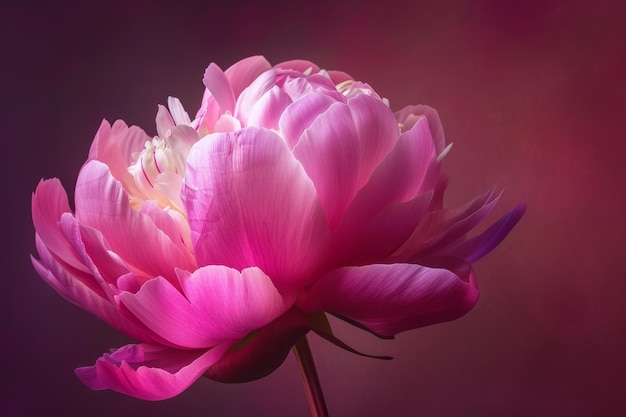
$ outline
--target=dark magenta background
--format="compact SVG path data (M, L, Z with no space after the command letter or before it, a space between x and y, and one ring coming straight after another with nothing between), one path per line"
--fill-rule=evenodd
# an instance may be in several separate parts
M329 69L341 69L372 85L398 109L407 104L426 103L438 108L448 137L455 144L444 165L452 178L446 202L457 204L495 184L506 189L496 214L500 215L522 199L530 206L520 225L500 247L476 265L482 292L478 307L458 321L400 334L395 341L380 341L341 325L336 330L347 342L369 353L394 355L396 360L385 362L353 356L313 337L312 343L331 416L622 416L626 411L625 387L626 309L624 143L626 9L616 1L524 1L516 5L503 1L438 2L434 1L341 3L324 1L272 3L173 4L157 7L147 2L61 2L55 5L27 6L4 0L0 7L1 179L5 190L2 207L1 358L0 416L307 416L308 410L293 357L267 379L233 386L202 379L177 398L155 404L108 392L91 392L74 377L72 368L93 363L106 349L126 343L126 338L62 299L35 274L27 257L34 249L29 197L41 177L59 177L70 192L100 120L121 118L154 134L155 107L170 95L179 96L191 114L196 111L203 88L201 81L205 66L213 60L224 68L247 55L264 54L271 62L306 57Z

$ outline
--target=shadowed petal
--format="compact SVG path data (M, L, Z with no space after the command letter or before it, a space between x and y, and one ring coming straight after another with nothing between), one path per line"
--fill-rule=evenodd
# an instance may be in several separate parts
M389 336L411 329L459 318L470 310L478 300L478 291L473 271L469 265L462 265L453 271L441 268L429 268L421 265L405 264L377 264L359 267L346 267L329 272L313 285L301 308L306 311L314 311L325 310L348 317L385 336Z
M246 382L261 378L270 374L283 362L293 345L311 329L311 325L307 316L297 308L292 308L274 321L249 335L244 341L233 347L214 365L206 371L204 375L214 380L232 383Z
M179 394L187 388L201 376L203 372L221 358L228 349L229 345L221 345L208 350L179 350L158 346L141 344L139 345L127 345L104 355L96 361L95 365L76 369L75 373L86 385L95 390L110 389L127 395L146 400L161 400L173 397Z
M475 262L487 254L497 246L509 233L522 217L526 209L525 203L520 203L508 213L479 235L436 253L435 256L450 256L462 259L469 263Z
M351 203L341 224L336 232L339 241L346 242L353 239L372 223L374 217L379 216L380 221L384 216L381 212L385 209L390 215L396 209L392 208L396 205L401 212L405 211L400 207L410 207L404 203L416 199L419 195L421 200L420 204L430 202L430 198L424 195L432 193L440 171L436 158L431 136L425 119L414 125L411 130L402 134L398 140L394 148L378 166L367 184L360 190ZM401 232L405 240L413 231L427 207L414 212L413 223L400 222L406 230ZM392 217L387 216L388 220L394 221ZM384 228L383 223L376 222ZM346 243L349 247L353 245Z

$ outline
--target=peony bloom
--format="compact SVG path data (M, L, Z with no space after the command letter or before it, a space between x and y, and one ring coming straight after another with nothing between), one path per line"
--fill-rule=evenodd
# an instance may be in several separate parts
M102 121L76 183L74 212L58 179L42 180L33 195L32 212L39 258L32 261L39 275L65 298L140 342L107 352L92 366L76 369L77 376L92 389L110 389L152 401L176 396L202 375L221 381L243 381L265 376L279 366L295 342L312 330L342 346L330 331L324 313L330 312L381 337L460 317L474 307L479 295L471 264L492 250L510 231L525 211L521 204L476 237L467 234L492 211L499 197L490 191L455 209L443 209L443 195L447 182L440 163L447 150L437 111L425 106L410 106L395 113L369 85L354 80L345 73L322 70L309 61L289 61L273 67L262 57L250 57L224 71L211 63L203 79L206 91L196 118L192 121L177 98L168 99L168 109L160 105L156 118L157 136L151 137L138 127Z

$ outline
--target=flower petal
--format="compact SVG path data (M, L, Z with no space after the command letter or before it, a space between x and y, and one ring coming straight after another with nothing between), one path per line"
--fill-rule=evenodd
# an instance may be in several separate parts
M136 126L128 127L124 121L120 120L115 121L112 126L105 120L103 120L97 132L90 148L88 160L98 160L108 165L112 175L126 187L127 191L133 192L134 182L131 175L128 171L128 167L134 162L136 153L144 149L145 142L152 139L142 129Z
M231 86L225 74L215 63L211 63L205 71L203 82L207 89L215 99L220 108L222 113L228 112L233 113L236 99Z
M306 60L301 60L298 59L294 60L290 60L279 63L273 67L286 70L291 70L296 71L301 73L305 73L308 71L311 73L317 73L321 70L317 65L310 61Z
M81 168L77 182L75 195L76 205L76 218L82 224L100 231L114 252L120 256L134 272L141 272L148 278L161 275L173 281L177 280L174 271L175 266L192 271L197 266L181 239L172 240L158 228L149 216L132 208L128 196L119 182L114 179L105 165L97 161L90 161Z
M247 125L252 126L263 127L268 129L279 130L279 120L285 108L291 104L292 102L289 96L275 85L270 90L265 93L252 107L249 112L247 119Z
M367 184L361 189L352 202L346 214L342 227L349 233L361 228L382 210L390 205L409 201L424 193L432 190L436 184L440 166L436 161L435 151L425 118L416 124L411 130L401 135L394 148L378 166Z
M445 150L445 137L443 127L437 111L433 108L426 105L412 105L404 108L396 113L396 117L401 126L403 131L408 130L413 126L415 122L421 118L420 116L426 117L430 129L432 133L433 140L438 156Z
M88 270L75 253L71 245L63 234L59 223L63 214L71 212L66 192L60 182L57 178L46 180L41 180L32 196L32 219L37 234L47 249L59 259L76 269L83 272L88 272Z
M312 123L310 127L304 131L298 143L293 149L293 154L300 162L315 185L320 202L326 215L327 222L332 230L337 226L350 202L358 190L360 158L360 142L349 107L342 103L334 103Z
M248 128L235 132L209 135L196 144L190 153L182 193L182 197L191 229L191 236L199 265L226 265L240 270L250 266L257 266L270 276L280 291L298 288L315 278L316 269L320 263L328 236L328 230L312 183L279 136L269 130L257 128Z
M161 400L173 397L181 393L200 377L204 371L220 359L228 349L229 345L221 345L209 350L180 350L145 344L138 345L128 345L105 354L92 366L79 368L74 371L81 381L94 390L110 389L127 395L146 400Z
M509 233L522 217L526 209L525 203L520 203L504 216L478 236L466 240L435 254L435 256L450 256L462 259L469 263L475 262L487 254L497 246Z
M327 95L316 92L311 92L302 98L294 102L286 108L279 120L279 126L281 134L291 150L297 144L303 132L310 127L313 122L318 116L326 111L336 100Z
M235 117L241 121L245 127L248 123L248 119L251 115L251 110L262 97L275 86L276 80L276 70L268 70L256 78L249 86L244 89L237 99L236 107L234 113Z
M260 75L271 68L271 64L262 56L258 55L243 59L234 64L225 71L225 73L231 85L234 94L237 99L243 90L247 87Z
M156 121L157 132L158 136L165 139L167 131L176 125L172 116L169 111L166 107L162 105L158 105L158 109L156 118L155 123Z
M191 125L191 120L188 114L185 110L181 102L178 98L169 96L168 99L168 107L172 117L176 125Z
M30 257L35 269L41 277L45 281L67 300L81 308L93 314L116 329L138 340L150 343L161 342L161 339L137 321L121 315L118 306L111 301L111 294L90 275L74 275L57 263L37 235L36 238L37 249L41 257L40 261Z
M379 99L366 94L360 94L347 100L347 105L349 106L360 143L360 165L357 186L358 190L368 181L376 168L396 144L400 134L396 120L390 109Z
M376 264L360 267L346 267L331 271L314 284L301 308L305 311L314 311L325 310L348 317L385 336L389 336L411 329L459 318L470 310L478 300L478 292L474 274L469 265L455 266L454 271L443 268L431 268L419 265L407 264Z
M142 322L156 333L177 346L188 348L205 348L226 342L240 340L252 331L262 327L283 314L293 303L293 297L283 299L267 276L259 268L246 268L242 272L223 266L211 265L200 268L192 273L186 271L178 270L182 293L171 283L162 278L157 278L145 283L136 294L123 292L119 296L125 306Z
M283 362L293 345L311 329L311 325L307 316L297 308L292 308L280 317L262 328L254 332L242 342L232 348L214 365L205 372L205 376L217 381L233 383L246 382L261 378L271 373Z
M394 258L412 262L430 256L463 239L466 234L483 220L493 209L499 199L499 195L491 200L494 190L490 189L485 193L456 209L444 209L428 212L404 244L394 253Z

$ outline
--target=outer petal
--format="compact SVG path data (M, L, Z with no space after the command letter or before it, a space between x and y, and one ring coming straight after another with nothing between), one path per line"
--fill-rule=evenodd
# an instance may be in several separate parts
M146 400L161 400L173 397L181 393L200 377L204 371L220 359L228 349L229 345L221 345L209 350L180 350L151 345L142 344L140 345L127 345L104 355L98 359L94 366L79 368L75 370L77 376L89 387L96 390L111 389L127 395Z
M297 308L292 308L286 313L268 325L256 331L243 341L229 350L217 363L207 370L204 375L212 379L223 382L245 382L264 377L271 373L283 362L293 345L311 329L311 325L307 316Z
M436 254L436 256L452 256L464 260L469 263L473 263L487 254L499 244L508 234L522 217L526 209L525 203L520 203L504 216L478 236L463 241Z
M63 234L59 223L64 213L71 213L66 192L57 178L47 180L42 180L38 185L35 192L32 196L32 215L33 223L39 237L51 253L68 265L82 272L88 272L88 268L82 263L75 253L71 245Z
M404 244L394 254L395 259L412 262L417 259L432 255L452 244L456 244L468 232L477 225L491 212L500 196L491 199L494 190L490 189L485 193L456 209L444 209L428 212L418 226Z
M235 132L209 135L196 144L190 153L182 195L191 230L191 236L199 265L226 265L240 270L250 266L257 266L270 276L281 292L297 288L314 279L317 268L322 261L328 230L312 183L280 137L268 129L248 128Z
M117 305L111 301L111 293L106 291L104 287L97 283L93 277L88 275L80 276L72 275L53 259L50 254L37 235L36 242L41 261L31 258L35 269L41 277L61 295L72 303L89 312L118 330L138 340L151 343L160 342L161 339L137 321L122 316Z
M205 348L229 341L236 341L242 339L249 333L271 322L285 312L293 302L293 298L283 299L267 276L257 268L248 268L241 272L224 266L211 265L200 268L192 273L186 271L178 270L182 293L165 279L159 278L146 282L137 294L123 292L119 296L123 303L135 316L156 333L176 345L187 348Z
M98 161L90 161L83 168L78 177L75 196L76 202L76 218L80 223L94 228L100 231L111 247L136 273L143 273L147 279L161 275L175 281L174 267L178 267L189 270L195 269L196 265L181 239L172 240L158 228L149 216L133 209L130 204L128 196L121 186L111 175L107 167Z
M362 324L381 335L390 336L400 332L424 326L455 319L465 314L474 306L478 299L478 291L474 274L469 265L463 265L453 270L409 264L377 264L360 267L347 267L331 271L314 284L302 306L305 311L315 311L324 310L343 315Z

